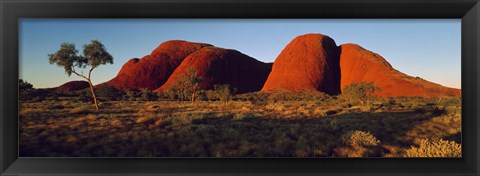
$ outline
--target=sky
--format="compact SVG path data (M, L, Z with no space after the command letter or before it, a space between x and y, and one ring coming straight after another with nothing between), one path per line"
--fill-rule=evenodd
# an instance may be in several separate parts
M62 68L49 64L48 59L48 54L56 52L63 42L74 43L81 54L83 45L94 39L100 40L105 46L107 50L114 58L114 64L103 65L95 69L92 74L92 82L96 84L104 82L114 78L124 63L133 58L140 58L151 53L160 43L170 40L184 40L194 42L208 43L222 48L235 49L245 54L264 62L273 62L287 44L296 36L311 33L319 33L327 35L334 39L337 45L348 43L355 43L382 56L396 69L411 76L417 76L442 85L455 88L461 88L461 19L20 19L19 24L19 36L20 78L32 83L35 88L42 88L55 87L69 81L82 79L73 74L69 77Z

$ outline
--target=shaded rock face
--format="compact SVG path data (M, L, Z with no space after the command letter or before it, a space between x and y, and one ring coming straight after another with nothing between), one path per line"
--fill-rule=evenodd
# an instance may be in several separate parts
M138 90L146 88L154 90L166 82L169 77L186 56L204 47L212 45L201 43L196 43L177 40L171 40L161 44L150 54L140 59L136 58L130 60L123 65L116 77L104 84L110 85L122 90Z
M379 87L380 91L375 94L381 96L420 96L424 97L443 96L455 96L460 94L460 90L446 87L418 78L409 76L394 69L384 58L377 54L367 50L356 44L344 44L340 46L341 53L340 57L341 77L341 87L342 91L345 86L355 82L373 82L375 86Z
M89 83L86 81L72 81L65 83L53 89L57 90L61 90L76 91L82 90L86 88L89 88Z
M340 75L339 54L339 50L334 40L325 35L319 34L305 34L297 37L290 42L282 51L275 61L271 72L262 90L262 91L266 91L278 89L284 89L292 91L303 90L317 90L332 95L340 93Z
M243 93L257 91L261 89L271 70L272 64L264 63L246 55L235 50L226 49L215 47L205 47L193 53L187 57L173 73L165 84L160 87L157 91L163 91L171 88L182 75L184 75L189 68L196 70L198 76L202 77L202 81L200 85L201 89L212 89L214 85L225 84L230 84L232 87L237 88L237 93Z

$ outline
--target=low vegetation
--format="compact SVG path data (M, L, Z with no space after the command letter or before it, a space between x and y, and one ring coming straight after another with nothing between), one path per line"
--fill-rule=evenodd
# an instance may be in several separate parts
M156 93L149 90L137 90L119 91L111 87L101 88L96 91L100 109L96 111L88 94L89 90L77 92L75 97L51 93L35 94L31 92L41 91L24 84L19 93L27 96L21 99L19 115L20 131L20 156L127 157L457 157L461 156L461 101L458 97L444 98L401 97L376 97L369 93L352 94L352 96L329 96L324 94L306 91L298 93L279 92L275 93L256 92L244 94L235 94L235 89L227 85L218 85L212 90L185 89L189 92L180 97L177 92L167 92ZM191 103L193 94L195 103Z

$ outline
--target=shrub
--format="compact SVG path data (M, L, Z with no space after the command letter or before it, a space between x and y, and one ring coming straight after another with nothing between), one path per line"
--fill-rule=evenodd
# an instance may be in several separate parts
M92 100L91 96L87 95L87 93L83 91L82 91L78 97L76 99L81 102L91 102Z
M153 92L149 89L142 89L141 92L141 99L144 101L153 101L158 99L157 94L151 93Z
M56 93L63 96L73 96L77 94L75 92L70 90L70 89L64 87L60 87L56 89L55 92Z
M100 98L102 98L109 101L116 100L121 100L119 99L123 96L123 92L116 88L112 86L108 85L103 85L96 91L96 95Z
M249 101L254 105L259 106L263 106L267 105L268 101L269 94L264 92L255 92L253 93L249 93L248 100Z
M449 141L441 139L439 140L434 141L426 139L422 139L418 147L413 146L409 149L405 151L405 157L461 157L461 145L453 141Z
M346 98L351 104L356 104L360 103L363 107L364 104L369 102L374 97L374 93L380 90L378 87L375 87L373 82L365 83L367 82L356 82L358 83L353 83L344 87L342 91L342 96Z
M210 97L213 96L217 99L226 103L228 103L228 101L232 100L232 96L238 91L236 90L238 89L234 88L228 84L223 84L221 85L213 85L214 89L213 94L215 95L209 95ZM211 92L210 94L212 94Z
M359 146L368 147L377 146L380 142L375 136L368 132L366 132L355 130L357 131L349 131L342 136L342 141L346 144L353 146Z
M187 100L191 100L192 104L195 100L196 95L195 97L196 92L200 89L200 84L202 81L202 77L199 76L197 71L193 68L187 68L185 72L185 74L181 75L178 79L174 84L172 89L177 92L177 98L187 101Z
M136 91L130 90L126 90L125 93L124 97L123 95L123 100L132 101L136 101L138 96L138 93Z
M165 93L164 91L166 97L171 100L175 100L179 99L179 96L176 90L169 88L166 90L165 89Z

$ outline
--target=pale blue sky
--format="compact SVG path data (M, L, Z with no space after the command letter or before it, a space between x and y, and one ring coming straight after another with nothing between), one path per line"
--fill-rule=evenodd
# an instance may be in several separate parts
M381 55L395 68L400 71L412 76L418 76L430 81L454 88L460 88L461 82L461 21L456 19L286 19L21 19L20 24L20 78L24 79L31 83L37 88L53 87L69 81L82 79L74 75L69 77L65 74L63 69L49 64L47 54L57 51L62 42L72 42L76 44L78 51L82 50L81 46L88 43L93 39L99 39L114 58L114 65L104 65L94 70L92 80L95 85L109 80L115 76L125 62L132 58L140 58L147 55L161 43L168 40L185 40L195 42L209 43L219 47L234 49L264 62L273 62L284 47L296 36L308 33L321 33L332 37L338 45L346 43L355 43Z

